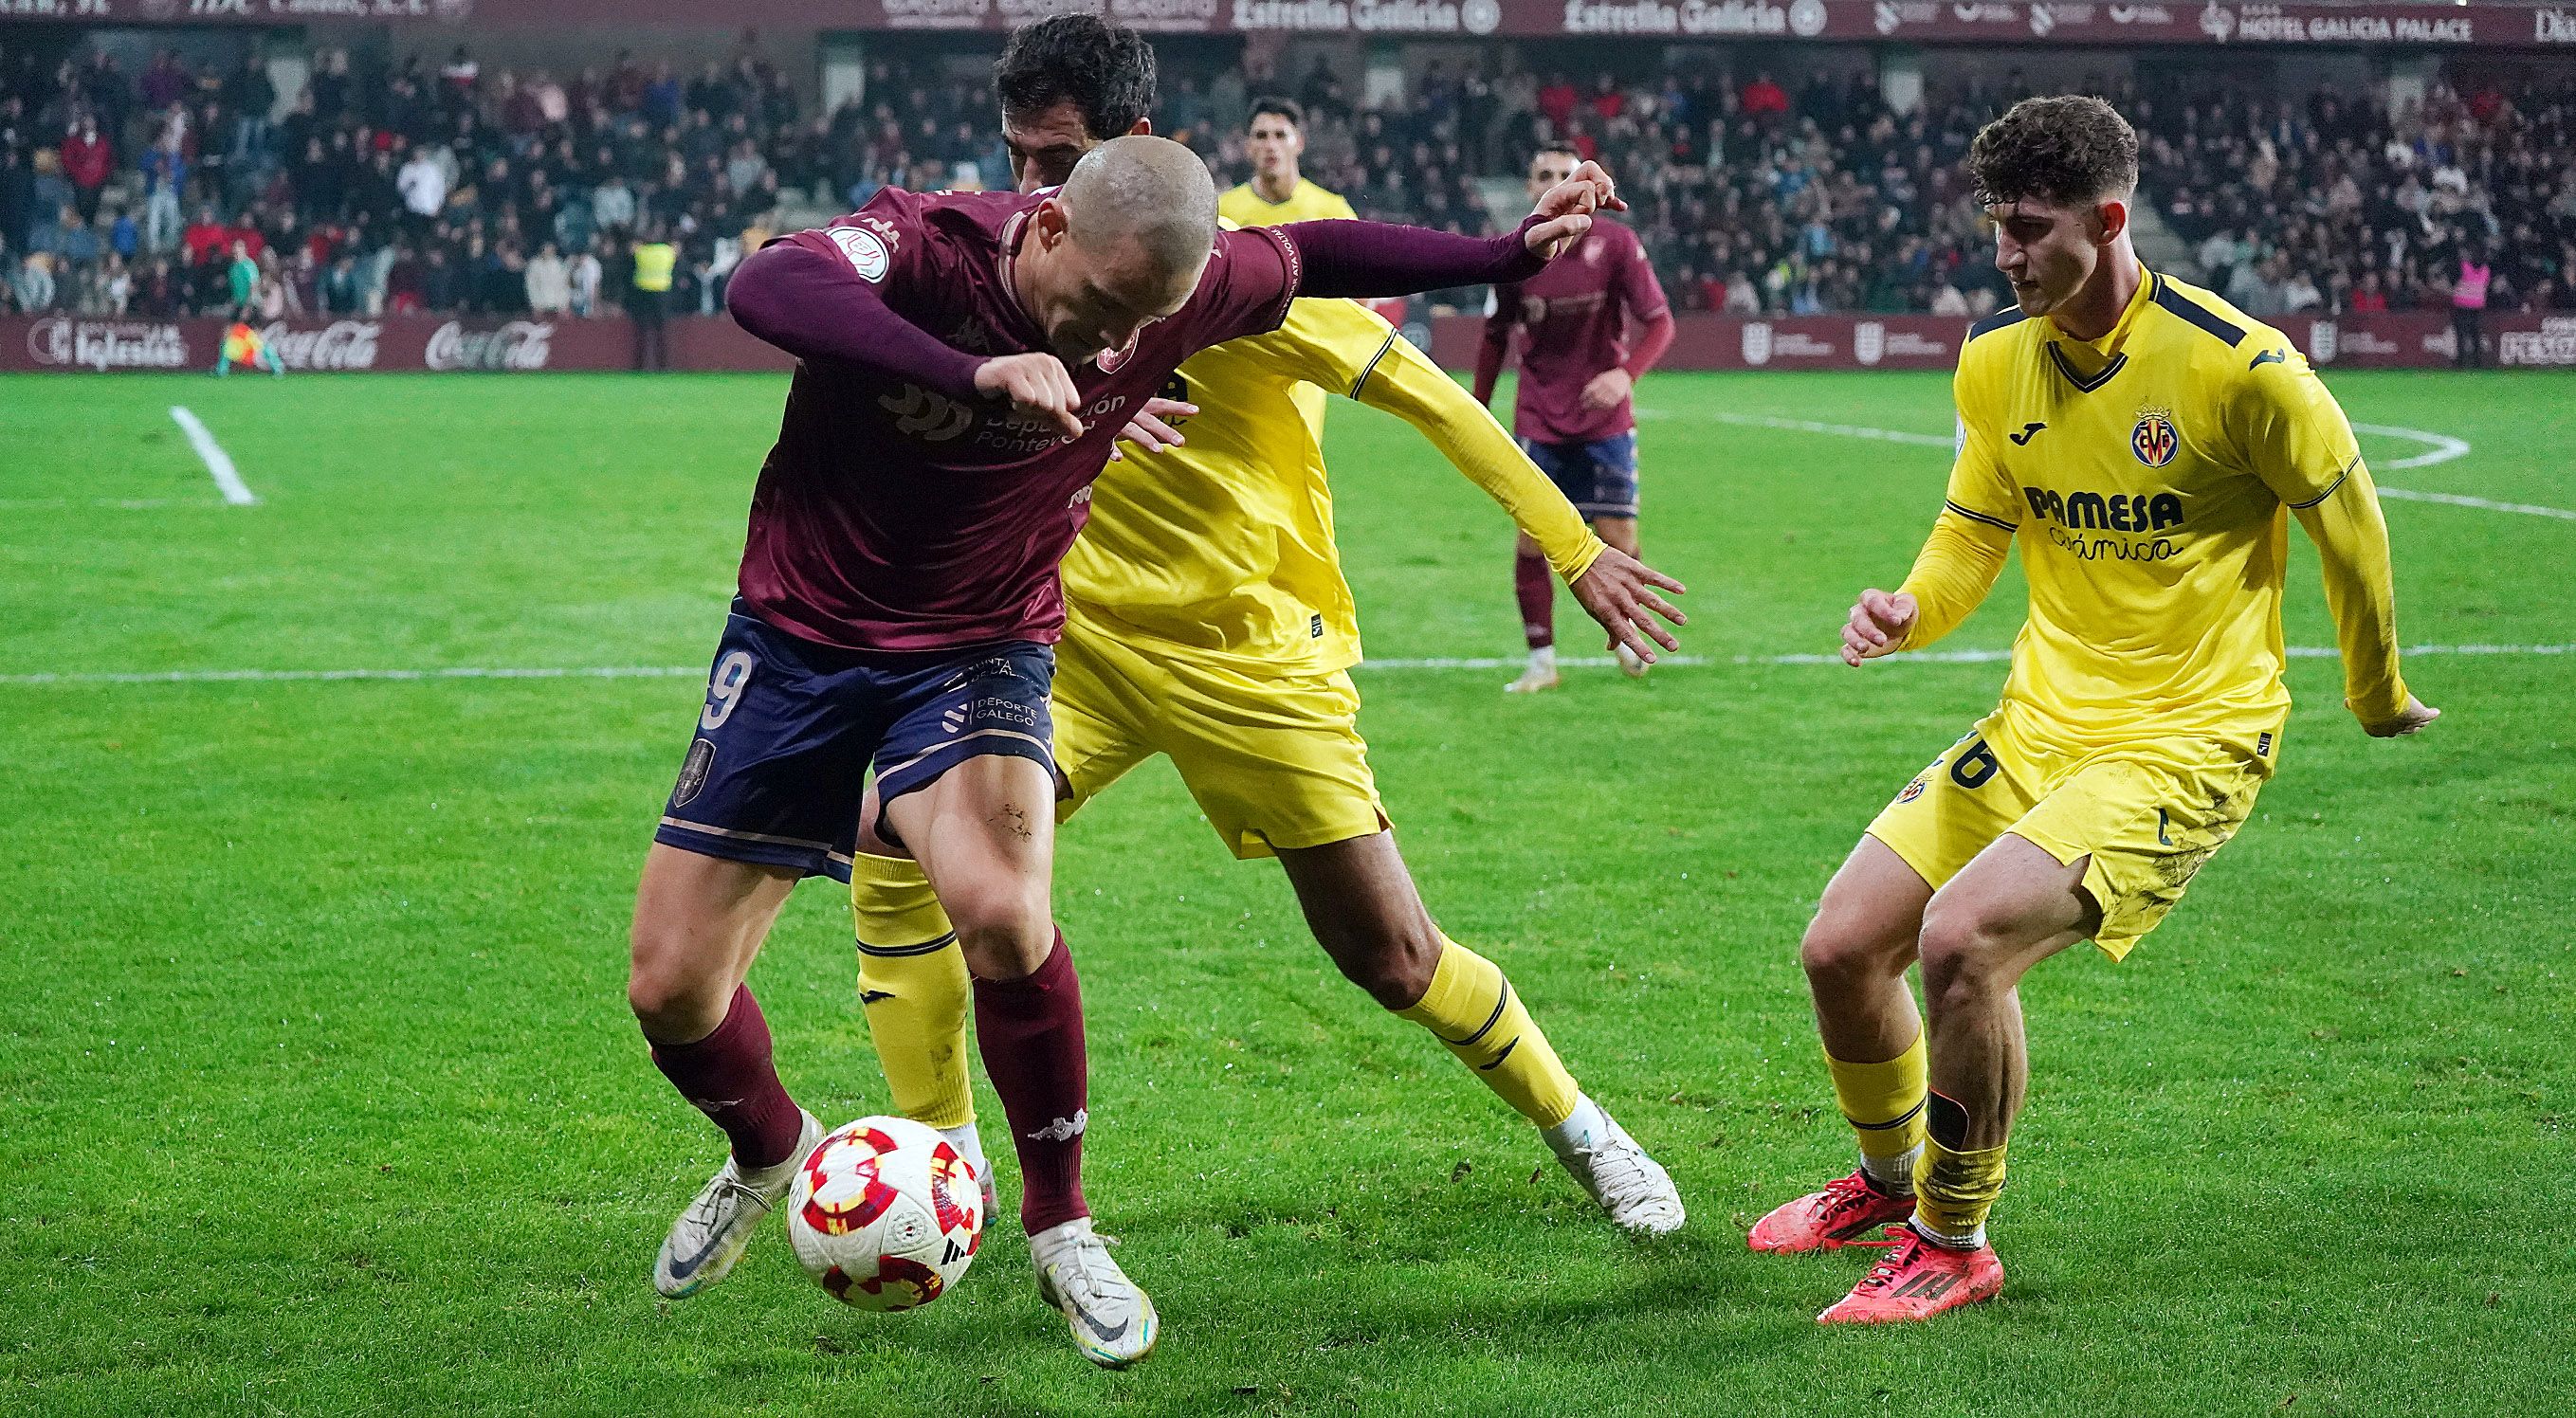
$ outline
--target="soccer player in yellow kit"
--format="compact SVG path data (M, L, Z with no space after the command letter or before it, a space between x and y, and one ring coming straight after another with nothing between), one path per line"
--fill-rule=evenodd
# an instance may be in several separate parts
M1304 149L1302 105L1283 96L1255 99L1246 126L1246 147L1255 167L1252 178L1219 194L1219 216L1238 226L1269 226L1309 220L1354 219L1357 215L1345 197L1303 178L1299 165ZM1328 392L1314 383L1301 383L1291 391L1292 402L1320 439Z
M1682 618L1658 593L1680 585L1603 544L1482 408L1382 319L1349 300L1299 300L1279 331L1194 355L1166 392L1193 412L1176 420L1187 444L1129 453L1096 486L1089 525L1063 567L1068 619L1051 696L1065 817L1154 753L1168 754L1225 846L1239 858L1278 857L1320 942L1345 974L1387 1008L1425 1027L1508 1103L1534 1122L1571 1173L1619 1225L1654 1234L1679 1227L1684 1210L1664 1169L1582 1092L1497 966L1444 936L1423 907L1390 832L1355 723L1359 697L1347 671L1360 657L1354 604L1339 568L1318 434L1290 398L1308 383L1405 417L1514 517L1618 642L1650 658L1648 612ZM897 1108L978 1154L964 1046L969 980L952 932L917 867L863 838L853 871L862 999ZM1128 31L1076 12L1022 27L996 67L1007 138L1023 188L1048 186L1085 146L1147 126L1152 51Z
M2128 235L2138 144L2126 122L2096 98L2027 99L1977 135L1967 160L2018 304L1973 328L1954 380L1961 435L1944 507L1910 575L1896 593L1864 591L1843 633L1849 664L1936 642L1981 602L2017 541L2031 601L2000 706L1895 795L1828 887L1801 949L1838 1104L1857 1132L1861 1169L1764 1216L1748 1237L1756 1251L1828 1250L1897 1222L1882 1260L1822 1322L1912 1321L1999 1294L2003 1274L1984 1227L2004 1180L2007 1130L2027 1088L2018 981L2037 962L2086 938L2116 962L2165 916L2197 870L2238 830L2275 765L2288 709L2280 609L2291 514L2318 546L2344 663L2346 704L2371 736L2411 734L2436 718L2400 678L2387 536L2372 482L2341 410L2288 340L2208 294L2141 267ZM1920 959L1926 1008L1920 1016L1903 976Z

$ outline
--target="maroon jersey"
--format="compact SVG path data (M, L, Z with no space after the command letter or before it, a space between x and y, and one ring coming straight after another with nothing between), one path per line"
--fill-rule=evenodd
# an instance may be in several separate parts
M1067 441L1056 427L1016 418L1007 402L977 396L971 380L981 357L1046 349L1046 338L1019 303L1010 268L1029 213L1044 198L1010 193L917 194L889 188L828 228L797 233L750 259L735 280L754 274L768 307L823 319L833 283L865 282L884 306L941 345L910 378L853 363L807 358L796 368L778 440L760 472L738 584L744 600L766 621L801 637L863 652L945 651L999 640L1055 641L1064 621L1057 566L1086 522L1092 484L1129 419L1191 353L1231 338L1276 328L1297 288L1301 257L1291 236L1272 228L1223 232L1194 294L1175 316L1144 326L1132 347L1074 369L1085 434Z
M1627 361L1629 331L1668 313L1668 303L1639 240L1628 227L1598 217L1579 243L1523 282L1496 288L1496 311L1485 330L1495 369L1514 326L1524 330L1514 432L1524 438L1547 443L1580 443L1617 436L1635 427L1630 401L1596 411L1582 407L1581 390L1596 376Z

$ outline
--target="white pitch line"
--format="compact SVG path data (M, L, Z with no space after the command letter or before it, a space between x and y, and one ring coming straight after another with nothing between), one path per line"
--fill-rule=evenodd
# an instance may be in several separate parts
M1680 415L1662 409L1642 409L1637 412L1649 418L1698 417L1717 422L1947 448L1954 446L1954 439L1907 431L1717 411ZM2377 490L2384 499L2427 502L2576 522L2576 510L2393 487L2382 484ZM2416 440L2429 445L2428 452L2385 463L2390 470L2419 468L2457 459L2472 451L2472 445L2456 437L2394 426L2354 423L2355 431Z
M184 406L171 406L169 414L183 430L212 477L226 503L238 506L255 505L257 500L240 477L233 461L217 442L202 421Z
M2381 486L2379 490L2382 497L2444 504L2572 521L2576 521L2576 511L2546 506L2501 502L2472 496L2427 492Z
M703 678L708 672L703 666L596 666L592 667L456 667L416 669L262 670L186 670L155 672L56 672L0 675L0 686L50 686L383 681L396 682ZM1524 656L1386 658L1366 660L1354 668L1364 672L1489 671L1523 668ZM1663 667L1700 668L1716 666L1771 667L1838 665L1839 655L1807 653L1721 657L1666 654L1655 663ZM2420 644L2401 648L2403 656L2559 656L2576 654L2576 643L2504 644ZM1964 649L1926 652L1902 652L1881 658L1883 663L1974 665L2009 661L2009 649ZM2286 651L2294 659L2338 659L2335 648L2299 646ZM1617 663L1608 656L1560 658L1561 667L1605 668Z
M2473 449L2466 441L2452 436L2396 426L2355 423L2350 426L2357 431L2418 441L2428 445L2428 452L2388 462L2385 467L2392 470L2417 468L2449 461L2464 456Z

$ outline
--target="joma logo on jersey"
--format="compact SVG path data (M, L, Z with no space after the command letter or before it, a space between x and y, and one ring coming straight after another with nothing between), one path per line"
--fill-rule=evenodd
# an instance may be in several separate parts
M2058 522L2065 527L2135 532L2156 531L2185 522L2181 499L2174 493L2131 496L2080 491L2063 494L2051 489L2024 486L2025 498L2034 515Z
M2153 468L2163 467L2170 463L2179 451L2179 434L2171 419L2162 412L2150 410L2141 414L2133 429L2130 443L2134 455L2141 464Z
M925 442L944 442L959 436L975 423L973 410L938 393L908 383L899 394L886 394L878 400L879 406L894 416L896 431L918 437Z

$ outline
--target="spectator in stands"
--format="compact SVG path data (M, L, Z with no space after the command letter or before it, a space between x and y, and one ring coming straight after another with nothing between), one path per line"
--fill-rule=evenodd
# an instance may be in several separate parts
M71 126L60 148L60 160L64 174L74 189L74 204L84 222L96 216L104 186L113 169L113 154L108 140L101 134L97 117L85 115Z
M569 271L552 240L542 242L536 256L527 262L525 276L525 296L528 309L540 315L569 313L571 303L571 288Z
M588 318L596 314L604 275L603 265L595 252L584 248L573 258L568 269L568 310L575 317Z
M41 313L52 309L58 289L52 274L52 258L45 252L29 252L20 264L11 282L11 296L20 312L30 314Z

